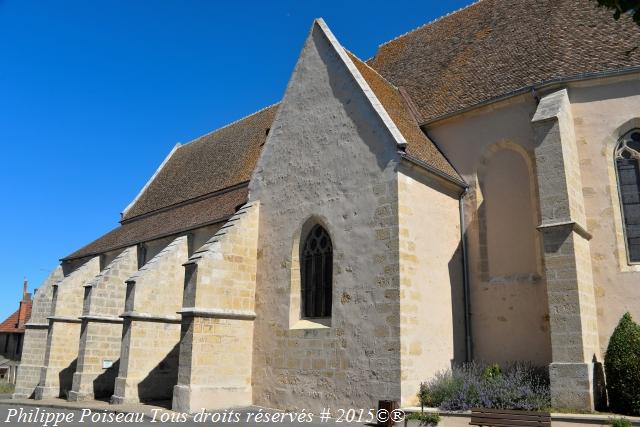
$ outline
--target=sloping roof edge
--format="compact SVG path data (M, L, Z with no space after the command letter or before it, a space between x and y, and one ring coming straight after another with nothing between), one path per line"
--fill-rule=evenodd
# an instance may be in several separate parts
M180 145L184 147L188 145L199 141L209 136L239 123L243 121L267 110L275 106L278 106L282 101L278 101L257 110L244 116L234 120L230 122L204 134L194 138L183 144Z
M325 22L322 18L317 18L313 23L318 26L347 68L353 77L357 85L361 88L370 104L382 120L385 126L399 147L405 147L407 142L377 97L355 65L349 57L345 49L342 47Z
M419 164L429 165L427 171L438 171L437 175L448 177L457 184L464 183L462 177L433 140L420 128L418 115L412 111L411 99L409 94L402 91L382 76L378 72L352 53L347 51L349 57L369 86L399 131L408 143L401 148L402 157L406 159L410 157L417 160Z
M121 213L121 218L124 218L129 210L131 209L144 193L160 172L168 162L173 155L181 145L180 143L177 143L171 150L150 178L145 184L135 197L125 208Z

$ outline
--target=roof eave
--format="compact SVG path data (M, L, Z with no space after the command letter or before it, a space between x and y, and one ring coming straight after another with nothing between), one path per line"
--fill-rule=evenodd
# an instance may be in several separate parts
M436 123L483 107L489 105L521 95L537 91L544 90L574 82L591 80L601 78L624 76L636 73L640 73L640 66L633 66L620 69L597 72L584 73L542 81L534 84L522 87L501 95L493 97L466 107L434 117L420 123L420 127L424 128Z
M463 180L445 173L440 170L417 158L405 152L399 152L400 157L401 159L421 168L426 171L443 179L454 185L463 191L467 189L470 186Z

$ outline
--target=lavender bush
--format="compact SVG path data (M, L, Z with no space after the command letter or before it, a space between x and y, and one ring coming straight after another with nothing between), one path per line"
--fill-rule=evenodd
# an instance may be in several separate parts
M466 410L473 407L478 407L504 409L539 410L550 406L550 395L548 377L545 370L523 363L515 363L502 369L497 365L486 366L476 363L471 363L440 372L430 380L421 384L419 395L421 402L424 406L438 407L443 410Z

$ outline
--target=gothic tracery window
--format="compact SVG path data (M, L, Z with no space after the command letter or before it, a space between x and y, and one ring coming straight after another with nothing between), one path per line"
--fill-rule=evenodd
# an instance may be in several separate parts
M333 263L331 239L327 231L320 225L315 225L308 234L301 251L301 285L302 317L307 318L322 318L331 316L332 300L332 271Z
M624 224L626 242L628 254L628 258L630 262L640 262L640 129L634 129L623 136L618 144L616 148L615 155L619 190Z

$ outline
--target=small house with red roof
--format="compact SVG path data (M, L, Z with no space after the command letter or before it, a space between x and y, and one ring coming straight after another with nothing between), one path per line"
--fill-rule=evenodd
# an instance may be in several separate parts
M28 283L25 279L23 286L23 297L19 304L18 309L0 324L0 381L6 381L11 383L15 383L18 368L21 358L23 339L25 331L25 325L30 318L32 306L31 294L27 292Z

